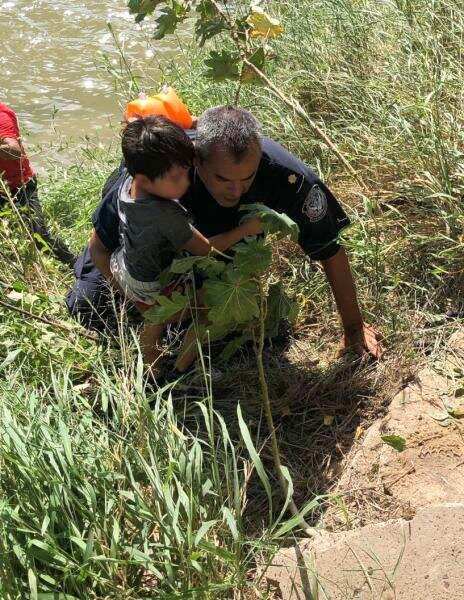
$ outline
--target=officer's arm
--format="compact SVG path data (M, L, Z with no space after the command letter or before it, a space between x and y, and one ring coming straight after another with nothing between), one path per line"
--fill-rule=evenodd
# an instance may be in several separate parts
M89 244L89 250L93 263L109 283L113 284L113 279L110 267L110 260L112 252L107 249L94 229L91 236Z
M346 253L337 241L338 234L349 222L348 218L329 189L320 180L313 184L292 179L293 183L287 186L287 194L281 194L281 207L300 227L300 244L305 252L313 259L321 262L332 290L344 329L343 344L344 349L352 348L359 353L367 352L377 358L381 357L382 349L377 332L370 326L365 324L358 303L355 285ZM293 186L301 184L300 188L294 191Z
M13 160L19 160L24 154L22 147L18 140L14 138L8 137L0 137L0 159Z
M363 321L357 299L356 290L349 263L345 250L341 247L335 255L328 259L320 261L324 269L328 281L331 287L342 322L343 327L346 332L358 328L362 325Z
M335 255L328 259L320 261L323 267L333 293L343 326L344 333L343 350L351 348L360 353L367 352L375 358L380 358L383 352L378 333L374 328L364 322L357 299L356 289L349 263L345 250L341 247Z

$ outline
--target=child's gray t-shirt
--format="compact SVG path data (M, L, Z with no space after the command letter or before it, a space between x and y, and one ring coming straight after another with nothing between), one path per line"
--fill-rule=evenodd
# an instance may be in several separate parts
M130 175L121 185L118 201L118 208L121 225L120 232L125 266L130 276L139 281L149 282L157 280L161 272L169 266L180 250L193 236L193 227L190 221L188 211L176 200L158 199L158 196L149 195L135 199L130 198L130 190L133 179Z

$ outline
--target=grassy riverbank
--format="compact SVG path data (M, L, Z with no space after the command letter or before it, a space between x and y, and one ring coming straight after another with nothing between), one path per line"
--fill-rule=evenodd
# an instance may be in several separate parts
M52 326L0 305L0 597L5 599L42 598L45 590L65 592L79 599L162 597L228 598L267 595L257 591L253 574L287 533L276 525L280 509L262 418L255 365L249 354L238 355L227 369L225 381L188 402L145 390L132 337L122 336L122 350L85 339L63 309L63 294L73 278L49 258L37 257L13 216L2 216L2 301L56 323ZM385 2L336 0L297 7L292 3L272 3L284 22L286 32L276 44L273 79L285 93L295 95L338 146L370 189L364 192L307 127L261 87L243 88L240 101L261 119L265 130L317 169L344 204L354 224L344 233L367 319L382 330L388 351L381 365L355 365L333 358L341 332L330 294L318 266L308 264L298 249L288 243L276 248L275 271L301 307L290 344L277 343L266 352L269 383L284 460L293 476L296 503L301 507L318 494L327 492L337 477L339 463L363 427L379 415L397 388L456 326L442 317L448 309L462 305L464 251L462 196L464 189L463 127L463 63L464 11L458 2ZM118 158L99 151L77 155L75 167L43 177L40 193L48 215L77 252L89 234L89 217L98 200L100 187ZM196 113L211 105L232 101L235 90L230 84L213 85L202 77L202 61L188 48L187 66L178 71L165 67L166 80L176 86ZM268 476L249 452L251 442L259 450ZM307 518L317 521L325 501L317 501ZM244 419L240 427L236 409L239 401ZM357 519L347 506L347 523ZM325 416L334 417L330 425L323 425Z

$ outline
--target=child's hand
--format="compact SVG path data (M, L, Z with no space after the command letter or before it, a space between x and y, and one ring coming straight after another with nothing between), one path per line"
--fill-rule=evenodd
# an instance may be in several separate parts
M259 235L259 234L263 233L263 228L261 219L258 217L251 217L243 222L243 226L245 230L245 236Z

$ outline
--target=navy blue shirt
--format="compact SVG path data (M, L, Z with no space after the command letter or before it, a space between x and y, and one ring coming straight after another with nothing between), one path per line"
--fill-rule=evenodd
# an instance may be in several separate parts
M191 186L181 202L193 215L195 227L207 237L226 232L237 226L243 215L239 210L240 205L259 202L286 214L298 224L300 229L299 243L306 254L315 260L325 260L335 255L339 249L337 238L341 230L349 224L349 219L332 193L310 168L276 142L268 138L262 138L262 157L254 180L248 192L242 196L238 205L231 208L222 207L211 196L194 170L191 174ZM127 174L123 166L118 176L106 184L102 201L94 213L92 219L95 230L105 247L112 252L120 245L117 205L118 189Z

